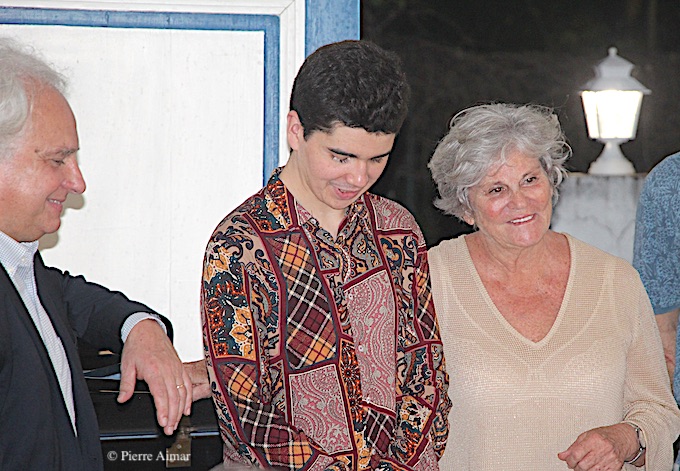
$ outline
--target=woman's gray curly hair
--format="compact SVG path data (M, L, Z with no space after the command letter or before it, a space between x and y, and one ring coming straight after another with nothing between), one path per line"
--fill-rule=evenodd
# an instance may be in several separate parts
M558 187L567 174L563 164L572 153L556 116L550 108L536 105L523 105L496 103L475 106L464 110L455 115L451 121L449 131L438 144L428 165L440 196L434 200L434 205L445 213L463 220L466 213L470 215L474 213L469 201L469 189L479 183L494 165L504 162L512 152L516 151L539 159L541 166L548 176L553 190L553 205L558 201Z

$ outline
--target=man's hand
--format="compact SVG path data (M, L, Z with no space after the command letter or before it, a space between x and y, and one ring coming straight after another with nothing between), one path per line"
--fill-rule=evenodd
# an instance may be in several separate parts
M211 389L206 367L206 364L204 359L196 361L184 363L184 368L192 383L193 389L193 395L192 400L195 401L199 399L207 398L211 396Z
M159 425L163 427L165 435L171 435L176 429L183 414L191 415L192 383L168 337L158 323L152 319L145 319L136 324L130 332L124 345L121 361L121 377L119 394L117 399L120 404L132 398L136 379L144 380L147 384L154 400Z

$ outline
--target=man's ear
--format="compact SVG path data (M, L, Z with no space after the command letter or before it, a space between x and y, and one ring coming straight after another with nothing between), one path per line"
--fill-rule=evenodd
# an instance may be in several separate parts
M291 150L297 150L301 141L304 140L304 129L298 115L296 111L290 111L287 115L287 136L288 144Z

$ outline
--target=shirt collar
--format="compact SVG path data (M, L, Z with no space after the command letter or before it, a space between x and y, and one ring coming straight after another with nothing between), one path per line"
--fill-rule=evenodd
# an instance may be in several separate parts
M1 231L0 232L0 262L12 277L19 267L27 267L32 268L34 257L38 249L39 241L27 242L18 242Z
M265 192L273 195L285 193L288 194L293 202L293 207L288 209L297 213L298 217L298 224L305 224L312 216L310 212L298 201L297 201L292 193L288 192L283 181L279 178L283 167L278 167L273 172L265 188ZM364 217L367 213L365 199L368 193L364 193L354 202L348 207L346 217L346 223L352 223L356 217ZM286 213L285 208L280 208L282 213ZM272 198L273 201L282 201L276 198Z

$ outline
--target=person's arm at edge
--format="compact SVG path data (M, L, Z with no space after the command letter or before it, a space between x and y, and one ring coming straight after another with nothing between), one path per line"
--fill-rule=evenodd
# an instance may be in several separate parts
M678 194L678 177L680 177L680 154L667 157L655 166L645 179L639 197L636 214L633 255L632 264L639 273L655 312L657 324L661 336L667 368L672 386L676 359L676 353L678 314L680 302L680 271L679 267L680 253L677 249L680 236L680 213L676 210L680 202Z
M680 309L675 309L665 313L655 315L655 317L659 330L663 347L666 364L671 384L672 387L676 363L676 348L678 321L680 313Z

